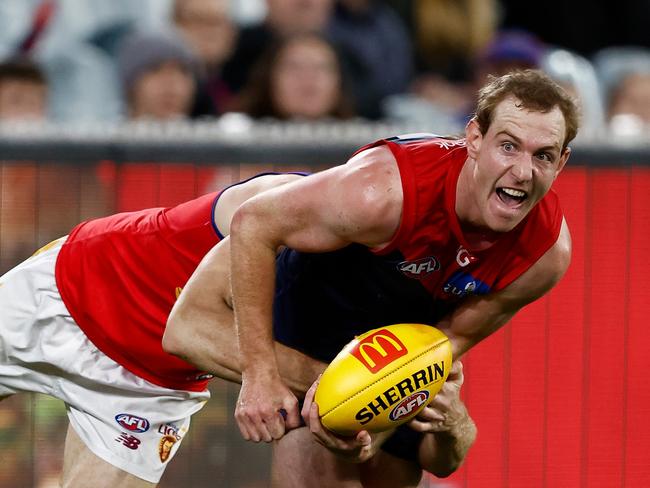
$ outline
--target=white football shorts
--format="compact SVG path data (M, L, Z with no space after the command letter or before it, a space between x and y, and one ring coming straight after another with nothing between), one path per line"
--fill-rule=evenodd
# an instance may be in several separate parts
M55 281L55 262L64 237L0 277L0 397L20 392L35 392L49 395L65 401L70 424L88 448L97 456L114 466L149 482L158 483L170 459L174 456L189 428L191 415L200 410L209 398L209 392L192 392L168 389L149 382L133 374L98 350L75 323L61 299Z

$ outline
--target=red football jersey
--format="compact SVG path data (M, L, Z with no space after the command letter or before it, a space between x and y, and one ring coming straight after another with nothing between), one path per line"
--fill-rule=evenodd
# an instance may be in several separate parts
M387 144L397 160L403 187L404 200L401 223L396 234L386 247L375 252L381 256L397 251L404 257L398 268L403 274L419 280L434 298L443 302L454 302L470 294L482 294L503 289L533 265L558 239L563 218L557 195L552 190L539 202L516 228L502 235L494 245L482 251L473 251L465 240L455 210L457 181L467 155L464 139L446 139L428 135L415 135L391 138L375 144Z
M163 351L161 342L168 316L179 293L204 256L220 240L212 218L217 193L210 193L172 208L157 208L119 214L82 223L73 229L61 250L56 264L56 280L62 298L73 318L88 337L100 350L130 371L149 381L168 388L201 391L205 389L209 377L186 362Z

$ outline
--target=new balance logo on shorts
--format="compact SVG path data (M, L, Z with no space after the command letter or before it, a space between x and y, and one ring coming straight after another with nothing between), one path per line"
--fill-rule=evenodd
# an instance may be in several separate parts
M141 440L134 436L124 432L115 440L122 444L126 447L132 450L137 450L141 442Z

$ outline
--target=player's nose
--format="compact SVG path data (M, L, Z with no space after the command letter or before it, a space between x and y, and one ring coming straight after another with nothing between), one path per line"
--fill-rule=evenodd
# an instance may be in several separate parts
M533 175L533 163L530 154L523 153L514 160L512 165L510 171L513 176L518 183L526 182L531 180Z

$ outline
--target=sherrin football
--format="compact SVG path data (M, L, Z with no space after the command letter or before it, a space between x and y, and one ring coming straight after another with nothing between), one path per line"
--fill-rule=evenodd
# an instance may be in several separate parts
M417 415L441 389L451 369L452 357L450 341L440 330L428 325L407 323L386 326L366 332L347 344L327 368L321 378L315 394L315 401L318 405L322 424L330 430L342 435L351 435L361 430L379 432L395 427L408 421Z

